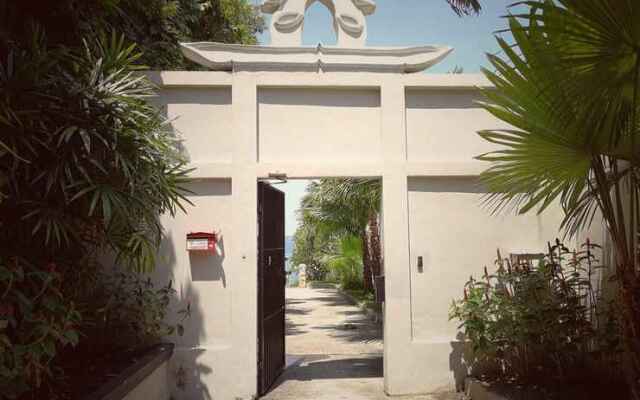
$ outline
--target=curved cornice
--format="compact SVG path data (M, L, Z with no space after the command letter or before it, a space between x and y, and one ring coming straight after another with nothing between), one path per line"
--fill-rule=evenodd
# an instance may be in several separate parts
M453 49L447 46L425 46L402 48L353 48L327 47L320 45L313 47L298 47L254 46L218 43L212 42L197 42L193 43L181 43L183 54L189 59L199 64L214 70L248 69L253 70L280 70L284 71L318 69L338 71L362 71L401 72L405 73L422 71L436 64L446 57Z

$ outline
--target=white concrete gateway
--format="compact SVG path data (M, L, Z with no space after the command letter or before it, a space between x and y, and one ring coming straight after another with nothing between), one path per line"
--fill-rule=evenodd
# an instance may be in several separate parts
M273 13L271 28L273 46L244 46L209 43L184 44L185 56L216 71L198 72L159 72L149 74L161 89L158 101L182 137L185 152L195 169L189 213L162 219L168 238L163 242L157 273L159 279L174 278L184 301L191 301L194 315L185 322L185 336L179 339L169 372L174 399L250 399L258 393L257 182L274 174L295 178L340 177L344 176L381 177L383 186L383 232L386 291L384 331L384 390L390 395L451 391L464 373L460 360L461 345L457 338L456 323L447 321L451 299L460 297L465 279L493 263L497 246L504 254L537 251L556 236L561 211L557 209L538 215L492 217L481 205L484 190L476 178L486 165L473 158L494 148L475 133L482 129L506 127L473 102L479 98L478 88L491 86L483 76L464 74L408 74L431 66L449 53L449 47L429 46L414 48L365 48L366 16L375 11L373 0L320 0L333 13L338 39L338 47L299 47L305 9L315 0L264 0L263 11ZM184 239L189 232L219 232L219 254L189 254Z

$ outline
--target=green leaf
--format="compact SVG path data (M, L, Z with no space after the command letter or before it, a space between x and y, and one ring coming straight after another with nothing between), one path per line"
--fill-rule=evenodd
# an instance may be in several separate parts
M77 345L79 341L79 336L77 331L73 330L67 330L64 334L64 335L67 340L67 342L73 346Z

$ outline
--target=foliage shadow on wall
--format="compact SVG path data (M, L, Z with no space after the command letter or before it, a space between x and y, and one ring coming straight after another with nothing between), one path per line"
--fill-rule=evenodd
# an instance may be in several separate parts
M483 99L478 91L464 90L453 93L451 91L431 90L407 90L406 95L406 107L410 109L471 109L482 108L476 102Z
M216 254L206 253L207 254L193 253L189 253L189 259L192 281L216 281L220 280L225 288L227 287L226 277L223 265L226 253L224 245L224 236L220 236L218 242L218 246L220 250L220 254Z
M172 304L170 320L177 321L180 317L178 311L189 307L190 315L184 322L184 331L182 336L166 338L170 341L175 341L176 347L174 354L169 364L169 388L170 386L173 399L213 400L213 396L204 382L204 377L213 373L211 368L198 360L206 350L195 350L193 347L198 347L205 334L204 329L204 307L197 292L189 281L181 282L177 278L176 269L177 265L175 251L174 238L169 231L165 237L161 250L161 263L154 273L154 279L158 282L167 282L171 280L175 282L178 293L178 300Z

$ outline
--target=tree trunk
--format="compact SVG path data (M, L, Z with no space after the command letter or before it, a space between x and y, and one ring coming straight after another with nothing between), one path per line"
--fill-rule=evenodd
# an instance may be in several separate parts
M370 241L369 239L370 249L369 248L372 264L372 268L371 266L373 276L379 276L383 273L382 268L382 259L380 239L380 234L378 221L378 217L377 213L373 213L369 219L369 233Z
M631 172L631 185L624 187L622 181L609 182L607 175L609 166L605 165L602 159L598 158L592 163L595 179L598 186L598 194L599 208L603 215L614 251L618 297L619 315L617 316L621 326L621 332L624 349L624 363L622 367L633 399L640 400L640 279L637 268L636 252L638 237L638 226L633 216L639 205L636 196L639 189L638 183ZM618 175L618 161L609 159L610 167L614 175ZM629 197L622 193L630 187ZM628 204L623 204L624 200L629 200Z
M614 187L611 203L620 198L629 202L621 206L621 202L617 202L618 212L617 218L612 218L608 222L609 232L613 240L615 249L617 281L620 288L620 301L622 310L621 321L624 350L628 357L628 365L624 368L633 400L640 400L640 278L637 263L637 249L640 232L635 213L639 206L637 197L639 184L633 172L630 176L629 197L621 195L626 188L622 187L617 183ZM612 228L612 222L618 222L617 233ZM613 169L616 170L617 163Z
M363 287L366 292L372 292L373 288L372 283L371 254L369 250L370 246L369 243L369 239L366 230L361 233L363 260Z

